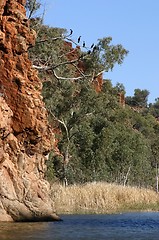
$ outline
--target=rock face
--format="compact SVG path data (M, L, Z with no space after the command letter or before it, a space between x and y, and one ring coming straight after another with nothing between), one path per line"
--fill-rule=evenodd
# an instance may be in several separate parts
M54 213L52 203L49 196L49 191L50 187L47 181L43 180L46 168L45 161L51 148L54 146L54 135L47 122L47 113L40 94L42 85L37 76L37 72L32 69L31 63L28 59L27 50L29 46L34 45L35 41L36 33L29 28L29 23L25 14L25 0L0 0L0 221L20 221L53 220L58 219Z

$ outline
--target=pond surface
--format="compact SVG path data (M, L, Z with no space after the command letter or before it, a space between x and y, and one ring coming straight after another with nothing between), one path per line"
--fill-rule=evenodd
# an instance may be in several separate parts
M147 213L126 213L122 214L102 215L62 215L61 217L64 221L56 222L34 223L0 223L0 240L99 240L159 240L159 213L153 213L149 212Z

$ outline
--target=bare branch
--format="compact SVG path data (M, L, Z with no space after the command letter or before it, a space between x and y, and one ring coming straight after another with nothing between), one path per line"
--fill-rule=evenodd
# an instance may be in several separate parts
M44 20L44 19L46 12L46 1L44 4L44 8L41 19L42 19L42 23Z
M66 133L68 145L70 141L69 136L69 132L66 124L63 119L61 120L57 118L51 110L52 109L48 109L50 114L51 114L54 119L64 126Z
M64 120L63 119L61 120L56 117L51 110L52 109L49 109L49 113L51 114L54 119L64 126L66 134L67 141L67 145L66 150L64 154L63 161L63 168L65 177L64 177L67 183L66 173L66 169L69 162L71 155L70 157L69 151L70 143L69 132L66 124Z
M95 71L93 71L92 76L92 83L94 81Z
M66 37L65 39L73 43L77 46L78 46L80 45L75 42L75 41L70 38Z
M82 47L88 50L89 49L91 49L85 46L81 45L80 45L70 38L68 37L72 35L70 34L68 35L64 36L66 35L64 35L52 38L51 41L51 42L59 40L59 39L64 40L68 40L68 41L73 43L74 44L79 47ZM36 41L36 44L44 43L45 42L50 41L50 39L43 39L39 41ZM73 50L69 52L65 54L65 55L74 51L75 50ZM35 47L33 46L29 46L29 48Z
M106 70L102 70L102 71L98 73L93 77L95 78L104 73L105 71Z
M72 40L67 37L71 36L71 34L68 35L64 36L66 35L64 35L52 38L51 40L52 42L60 39L62 40L66 39L72 42L77 45L79 44L77 44ZM45 42L50 41L50 39L43 39L39 41L36 41L36 44L44 43Z
M100 75L104 73L106 71L104 70L101 71L95 75L95 71L93 71L92 76L92 82Z
M88 77L90 77L90 75L86 75L72 78L71 77L69 78L61 77L57 76L56 72L55 71L54 69L53 72L53 73L55 77L59 80L78 80Z
M63 62L60 63L55 65L49 66L47 66L47 67L43 65L44 66L39 66L33 65L33 68L40 70L46 70L44 71L48 70L52 70L58 68L60 66L67 65L68 64L72 64L79 61L79 57L78 59L71 60Z
M28 19L30 19L31 18L34 11L35 11L36 5L36 0L34 0L32 9L31 10L29 14Z
M36 44L40 44L51 40L48 39L43 39L39 41L36 41ZM56 37L51 39L53 40L51 41L55 41L59 39L65 39L62 37ZM33 48L36 46L34 45L30 45L29 44L28 49Z
M83 73L83 76L76 77L72 78L71 77L67 78L58 76L53 68L54 67L40 66L33 65L32 67L37 70L41 71L45 71L52 70L53 74L55 77L56 78L59 80L79 80L87 77L91 77L91 75L84 75Z
M32 66L34 69L43 71L52 70L52 67L48 66L40 66L32 65Z
M80 45L78 45L80 44L75 42L77 41L75 41L70 38L66 37L65 39L73 43L77 46L87 49L87 50L91 48L86 47L85 44L83 45L84 44Z
M79 61L79 58L76 59L72 60L71 60L64 62L62 62L54 66L53 65L53 69L55 69L60 66L63 65L72 64Z
M72 64L79 72L84 78L85 76L85 75L73 62Z
M58 56L59 58L63 58L62 57L72 53L76 51L76 48L72 50L62 54L63 55Z

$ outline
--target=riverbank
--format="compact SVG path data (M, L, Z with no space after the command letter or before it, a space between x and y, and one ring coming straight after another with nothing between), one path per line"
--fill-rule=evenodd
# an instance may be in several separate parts
M57 213L60 214L91 213L101 214L108 213L113 213L131 211L159 211L159 194L152 190L134 187L115 185L117 184L110 184L103 182L98 183L89 183L82 185L72 185L65 187L59 184L52 184L52 199Z

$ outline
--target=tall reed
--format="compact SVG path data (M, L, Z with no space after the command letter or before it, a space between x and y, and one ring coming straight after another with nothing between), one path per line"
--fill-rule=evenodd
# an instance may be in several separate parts
M97 183L89 183L82 185L72 185L65 187L59 184L52 184L52 198L54 206L58 214L67 213L111 213L123 211L131 211L135 210L138 211L142 210L149 211L159 211L159 196L154 190L138 188L134 187L122 186L114 184L110 184L103 182Z

